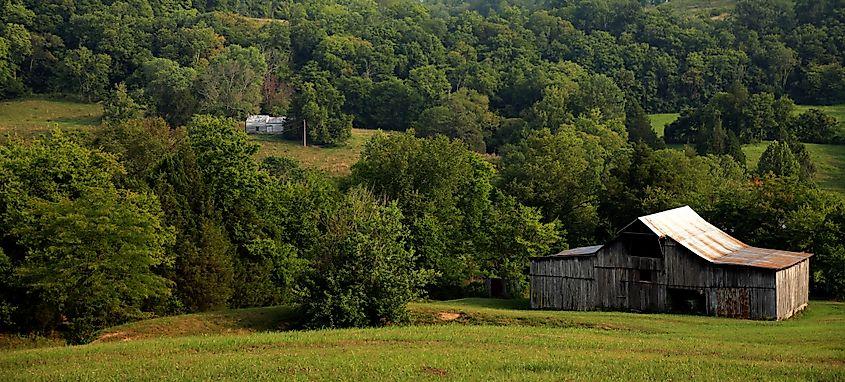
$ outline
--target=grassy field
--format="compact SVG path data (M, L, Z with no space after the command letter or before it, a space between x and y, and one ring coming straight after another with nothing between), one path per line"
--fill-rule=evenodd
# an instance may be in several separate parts
M817 170L815 179L822 188L845 194L845 145L806 144L808 150ZM743 150L747 158L747 166L749 170L755 170L760 157L770 142L762 142L757 144L744 145ZM664 114L649 114L653 128L659 137L664 135L664 127L678 118L679 114L675 113L668 113ZM845 105L823 106L817 106L797 105L795 113L797 114L811 108L818 108L835 117L841 122L845 122ZM682 145L668 145L671 147L682 148Z
M845 104L839 105L824 106L802 105L796 105L794 112L795 115L802 113L807 110L814 108L819 109L832 116L842 123L845 123ZM663 136L664 134L665 125L669 124L675 121L680 115L679 113L665 113L661 114L648 114L652 127L658 136Z
M85 130L94 128L98 125L102 114L102 106L98 104L83 103L69 100L38 98L33 98L0 102L0 140L7 135L29 138L49 131L55 128L66 130Z
M730 12L732 12L736 4L736 0L672 0L659 5L658 7L668 8L680 15L685 16L691 16L708 17L713 19L722 20L729 16Z
M652 128L655 132L658 137L663 137L664 135L665 126L673 122L680 117L680 113L665 113L663 114L651 114L648 116L650 120Z
M130 340L71 347L57 347L0 352L0 380L267 380L496 380L599 380L618 381L641 380L786 381L809 380L844 380L845 368L845 303L812 302L809 310L797 318L784 322L764 322L675 315L646 315L626 313L528 311L519 309L525 303L480 299L411 304L415 326L368 329L239 333L197 335L185 337ZM263 308L284 315L284 308ZM124 331L144 323L123 326Z
M358 129L353 129L352 136L344 145L335 147L323 147L313 146L303 147L301 142L285 140L278 136L266 135L250 135L250 139L261 146L256 156L259 160L271 156L284 156L296 159L301 162L303 166L307 168L323 170L331 175L348 175L352 166L358 159L365 143L375 134L378 130Z
M841 123L845 123L845 104L840 105L822 106L796 105L795 114L803 113L805 111L812 108L819 109L832 116L837 119Z
M812 160L816 167L817 172L815 178L816 182L824 189L835 191L845 194L845 145L805 144ZM768 146L770 142L762 142L757 144L743 145L743 151L746 156L748 169L752 170L756 169L758 161L762 154Z

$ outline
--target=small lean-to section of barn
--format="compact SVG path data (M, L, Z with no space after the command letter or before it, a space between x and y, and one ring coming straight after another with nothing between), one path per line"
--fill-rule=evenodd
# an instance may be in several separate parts
M756 319L787 319L807 306L809 287L809 254L751 247L730 236L704 220L689 207L683 207L639 218L621 230L615 239L604 245L571 249L552 256L533 258L531 262L531 306L540 309L585 310L623 310L645 312L673 312Z
M570 310L594 310L596 305L593 299L596 294L595 289L595 255L602 245L567 250L554 256L533 258L530 265L530 276L531 304L532 308Z

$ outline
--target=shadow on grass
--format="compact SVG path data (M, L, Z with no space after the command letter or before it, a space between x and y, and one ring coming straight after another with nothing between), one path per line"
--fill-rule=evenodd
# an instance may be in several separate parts
M478 308L508 309L509 310L530 310L530 301L526 299L503 299L481 298L465 298L463 299L440 301L431 301L434 303L452 305L457 307Z
M240 309L165 317L134 322L110 328L102 331L95 342L125 341L154 338L226 334L246 334L256 332L279 331L288 330L296 327L299 323L299 313L295 307L284 306Z

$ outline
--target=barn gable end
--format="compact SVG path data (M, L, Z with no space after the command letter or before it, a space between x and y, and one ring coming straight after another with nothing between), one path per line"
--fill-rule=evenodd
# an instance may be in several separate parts
M531 303L533 308L572 310L624 310L642 312L673 312L756 319L787 319L807 306L810 254L750 247L705 221L688 206L638 218L620 231L616 238L605 245L572 249L552 256L533 258L531 264Z

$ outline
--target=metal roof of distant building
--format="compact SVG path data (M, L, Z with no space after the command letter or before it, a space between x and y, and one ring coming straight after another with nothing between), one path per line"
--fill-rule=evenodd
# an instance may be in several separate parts
M637 218L659 237L668 237L697 255L713 263L720 264L740 265L776 269L786 268L812 256L812 254L751 247L714 226L702 218L689 205Z
M271 124L284 123L287 117L281 116L277 116L279 117L267 115L249 115L246 119L246 123L267 123Z
M592 255L598 252L604 245L593 245L595 246L577 247L579 248L568 249L552 255L532 257L534 259L547 259L560 257L564 257L585 256Z
M248 115L246 119L247 122L263 122L267 121L270 117L269 115Z
M551 256L570 256L589 255L594 254L600 250L604 245L595 245L593 246L579 247L577 248L565 250L556 254Z

